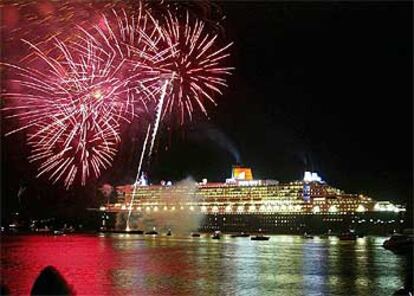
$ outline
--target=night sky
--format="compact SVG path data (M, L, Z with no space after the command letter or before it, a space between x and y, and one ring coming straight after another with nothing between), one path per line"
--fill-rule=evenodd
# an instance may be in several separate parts
M202 117L182 127L164 128L160 135L151 165L146 165L145 169L154 183L162 180L178 180L190 176L197 180L205 177L212 181L221 181L230 176L231 165L238 163L253 167L254 178L268 178L286 181L302 178L305 169L317 171L329 184L351 193L365 193L375 198L407 202L412 195L412 2L347 2L296 3L286 2L232 2L218 3L226 16L223 39L234 41L231 61L236 68L222 97L217 98L218 106L209 106L210 121ZM132 182L137 165L142 137L134 137L137 127L130 129L113 166L96 183L91 183L85 188L76 188L69 192L64 191L61 184L52 185L43 179L34 179L35 169L24 159L27 154L22 135L2 138L2 191L3 213L15 207L19 184L27 184L27 207L46 213L58 205L69 209L92 201L96 186L107 182L115 185Z

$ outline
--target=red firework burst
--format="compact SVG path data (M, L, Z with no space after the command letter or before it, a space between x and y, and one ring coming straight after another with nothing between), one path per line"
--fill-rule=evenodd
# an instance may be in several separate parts
M158 45L162 40L161 31L157 23L146 8L140 5L134 10L134 14L128 14L126 10L122 9L120 10L112 9L111 13L103 14L99 25L95 25L92 30L81 29L84 34L85 38L99 48L112 53L115 58L122 59L128 63L130 68L130 81L135 81L135 89L139 92L144 104L155 99L154 93L158 92L160 87L160 78L162 74L160 69L171 55L171 48L168 47L162 48Z
M220 46L216 44L218 34L211 35L206 31L204 22L200 20L191 21L188 12L184 22L181 23L177 17L169 13L167 14L162 25L156 26L161 30L160 35L162 39L163 46L169 50L169 56L160 68L162 72L166 73L169 78L169 90L163 110L163 118L168 113L178 112L181 124L183 124L187 115L191 121L193 112L198 108L207 116L207 111L204 102L209 101L216 105L214 94L222 94L221 88L227 87L226 78L234 68L221 64L231 55L228 51L232 44L232 41L224 46ZM161 46L160 42L157 46Z
M105 52L89 42L83 44L79 43L68 46L54 38L54 48L46 54L37 47L29 43L36 57L35 61L35 68L23 67L8 64L16 78L11 80L13 84L17 84L21 89L16 92L9 92L2 94L7 102L13 102L3 111L14 111L9 117L17 117L21 123L20 127L9 132L9 134L28 129L28 142L32 149L32 154L29 159L40 163L38 176L48 173L55 182L63 178L66 188L70 186L78 175L84 185L92 170L97 178L100 174L101 169L109 166L117 150L117 145L120 140L119 132L121 122L128 122L135 114L133 105L137 101L136 92L128 78L128 70L126 60L114 58L112 53Z

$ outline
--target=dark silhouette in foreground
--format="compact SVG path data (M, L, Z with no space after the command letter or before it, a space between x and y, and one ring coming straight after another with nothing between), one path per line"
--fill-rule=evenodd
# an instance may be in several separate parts
M48 266L43 269L35 281L31 290L31 295L75 295L70 286L59 272L59 271L52 266Z
M10 292L8 288L6 288L8 287L2 284L0 287L0 295L10 295Z

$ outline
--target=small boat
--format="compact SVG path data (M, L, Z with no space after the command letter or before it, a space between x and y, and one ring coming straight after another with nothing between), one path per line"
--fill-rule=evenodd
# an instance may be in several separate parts
M303 236L305 239L312 239L315 237L313 235L305 233Z
M135 234L141 234L145 233L141 230L129 230L131 231L117 232L120 233Z
M250 237L250 234L249 233L241 232L240 233L232 234L231 236L232 238L243 237Z
M215 231L211 237L213 239L220 239L221 237L220 231Z
M53 235L62 235L65 233L62 231L58 230L54 230L53 233Z
M352 232L345 232L347 233L343 233L339 235L339 239L342 240L356 240L357 238L356 234Z
M260 241L268 240L271 238L267 236L262 235L264 234L259 234L250 238L252 239L250 240L262 240Z
M200 233L192 233L191 236L194 237L200 237L201 236Z
M150 231L149 231L144 234L148 235L158 235L158 232L154 230Z
M412 234L404 234L397 233L393 235L388 239L384 241L383 246L384 248L393 252L397 254L412 253L414 246L414 235Z

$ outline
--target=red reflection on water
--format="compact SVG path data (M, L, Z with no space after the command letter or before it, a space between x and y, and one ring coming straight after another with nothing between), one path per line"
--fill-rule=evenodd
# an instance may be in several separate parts
M199 276L196 266L197 262L192 261L182 248L178 246L171 240L130 236L102 237L83 235L53 236L41 235L31 235L29 236L14 236L3 239L1 264L2 268L3 282L13 295L29 295L34 282L42 269L49 265L54 266L71 286L77 295L179 295L192 294L193 287L187 283L196 280Z
M123 254L117 258L123 268L111 271L112 277L112 282L116 291L122 290L128 294L143 295L194 295L193 285L189 284L195 281L199 278L197 263L192 260L193 256L189 256L185 252L186 247L178 244L172 239L158 237L154 238L147 238L138 240L125 238L121 244L118 236L118 242L114 241L116 250Z
M43 268L49 265L56 267L57 269L73 288L78 295L102 295L110 292L107 287L103 286L99 278L105 277L105 267L110 266L116 267L116 258L117 254L112 249L104 240L99 240L95 237L85 236L19 236L6 238L3 242L7 242L8 247L3 249L2 260L2 269L4 268L8 271L3 274L3 282L13 295L29 295L31 289L35 279Z

